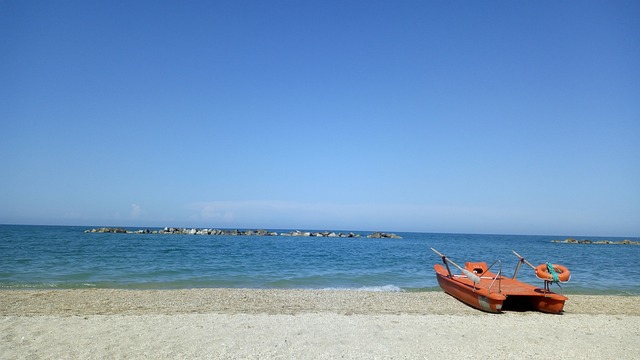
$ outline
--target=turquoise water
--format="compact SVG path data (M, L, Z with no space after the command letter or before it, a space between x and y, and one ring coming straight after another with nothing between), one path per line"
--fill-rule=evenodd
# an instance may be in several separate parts
M439 289L432 266L441 259L429 249L434 247L460 265L467 261L485 261L490 263L500 258L504 273L511 276L518 261L511 251L515 250L536 265L548 261L564 265L572 271L572 280L563 286L563 293L640 295L640 245L592 245L551 243L552 239L563 239L568 236L535 236L412 233L396 233L404 239L368 239L364 237L368 232L359 232L363 238L337 238L230 236L83 233L88 227L0 225L0 288L111 288L156 289L224 287L230 288L291 289L360 289L384 291L427 291ZM530 268L524 266L518 275L519 279L535 284L541 283ZM608 240L624 240L612 237Z

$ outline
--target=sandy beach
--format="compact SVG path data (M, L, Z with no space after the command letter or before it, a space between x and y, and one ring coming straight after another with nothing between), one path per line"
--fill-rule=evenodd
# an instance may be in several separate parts
M204 289L176 290L123 290L94 289L86 290L0 290L0 359L48 359L138 358L155 359L194 358L215 359L296 358L328 359L341 358L385 359L408 358L433 359L490 358L501 359L514 357L538 359L553 357L576 359L633 359L640 353L640 304L637 297L570 295L563 314L553 315L530 312L506 312L502 314L487 314L468 307L442 292L372 292L350 291Z

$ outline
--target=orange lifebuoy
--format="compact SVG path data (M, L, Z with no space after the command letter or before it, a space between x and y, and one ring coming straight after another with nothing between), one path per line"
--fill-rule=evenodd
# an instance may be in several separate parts
M541 279L547 281L554 281L553 276L547 269L547 264L543 263L536 267L535 272L536 276ZM565 282L569 281L571 275L569 270L565 267L557 264L553 264L553 269L557 272L558 276L558 280L561 282Z

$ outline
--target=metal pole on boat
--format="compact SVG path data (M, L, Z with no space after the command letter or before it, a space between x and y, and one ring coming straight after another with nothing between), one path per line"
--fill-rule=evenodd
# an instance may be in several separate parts
M513 276L512 279L516 279L517 274L522 264L524 263L531 267L531 268L535 270L535 266L534 266L523 257L517 253L513 250L511 251L520 259Z
M453 275L450 269L449 263L446 261L446 257L442 257L443 262L446 267L448 273L450 278L453 278Z
M515 280L517 276L519 270L523 262L521 261L519 261L514 273L513 277L511 278Z

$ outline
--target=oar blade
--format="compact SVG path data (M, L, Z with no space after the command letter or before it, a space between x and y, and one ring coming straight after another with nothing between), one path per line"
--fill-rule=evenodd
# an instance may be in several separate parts
M473 284L479 284L481 279L479 279L481 278L472 272L466 269L462 269L463 274L464 274L470 279L475 283Z

